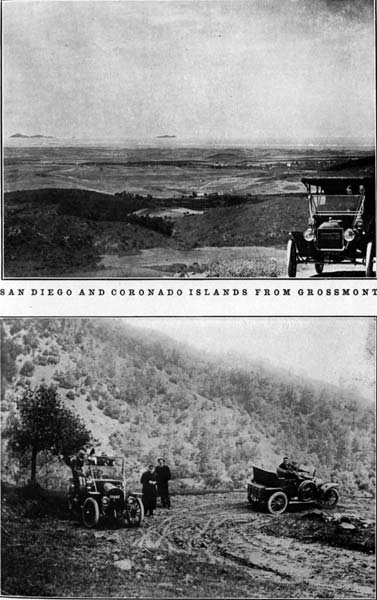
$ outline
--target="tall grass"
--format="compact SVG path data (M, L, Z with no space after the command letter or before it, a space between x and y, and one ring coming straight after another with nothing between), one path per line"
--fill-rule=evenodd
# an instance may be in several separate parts
M205 277L224 278L228 277L243 278L252 278L259 277L276 278L284 276L285 265L283 260L272 257L270 258L260 258L249 260L244 259L224 260L218 260L213 262L208 265L208 269L205 273Z

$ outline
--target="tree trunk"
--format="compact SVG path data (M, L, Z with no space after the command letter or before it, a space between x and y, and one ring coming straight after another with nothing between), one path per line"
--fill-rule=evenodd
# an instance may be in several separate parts
M32 449L31 468L31 484L35 484L36 482L36 462L38 451L36 447L33 447Z

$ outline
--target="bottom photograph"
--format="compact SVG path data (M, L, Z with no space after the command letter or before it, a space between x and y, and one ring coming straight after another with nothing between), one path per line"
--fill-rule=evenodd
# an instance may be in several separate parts
M375 439L376 319L364 317L321 317L49 318L1 319L1 595L6 596L46 597L213 598L375 598Z

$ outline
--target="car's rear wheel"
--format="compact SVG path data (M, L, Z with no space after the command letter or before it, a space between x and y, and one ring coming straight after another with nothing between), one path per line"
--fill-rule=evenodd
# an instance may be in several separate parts
M324 264L322 263L315 263L315 269L316 273L320 275L323 272L324 268Z
M297 269L297 262L296 249L294 241L291 239L288 240L287 249L287 271L288 277L292 278L296 277Z
M83 522L86 527L91 528L95 527L98 523L99 519L99 509L98 504L95 499L91 498L87 498L84 503L82 509L82 518Z
M127 521L131 526L136 527L140 527L144 519L144 508L141 499L135 496L131 496L127 498L126 511L126 517Z
M335 507L338 502L339 498L339 494L337 490L333 488L332 488L328 490L322 495L322 496L319 501L319 503L322 508L331 509Z
M276 491L278 492L273 493L268 500L267 505L268 510L271 514L275 515L279 515L283 513L286 509L288 505L288 498L285 493L281 491Z
M374 276L373 269L373 243L371 240L367 245L366 251L365 266L365 276L369 278Z

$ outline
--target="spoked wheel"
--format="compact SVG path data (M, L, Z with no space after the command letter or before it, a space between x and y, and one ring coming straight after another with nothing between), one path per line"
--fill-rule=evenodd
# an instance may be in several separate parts
M289 238L287 246L287 271L288 277L292 278L296 277L297 267L297 263L296 248L293 240Z
M317 494L317 490L316 485L312 482L307 481L309 482L304 482L299 486L298 491L298 497L301 502L308 502L316 499Z
M322 263L315 263L315 269L316 273L320 275L323 272L324 268L324 264Z
M365 266L365 276L369 278L374 276L373 267L373 242L369 241L367 245L366 251Z
M267 507L269 512L274 515L279 515L283 513L286 509L288 505L288 498L285 493L281 491L277 491L271 495L267 503Z
M127 521L131 526L136 527L140 527L144 519L144 508L141 499L135 496L130 496L127 498L126 509L126 517Z
M331 509L335 507L338 502L339 498L339 494L337 490L333 488L327 490L321 498L320 497L319 503L322 508L324 508Z
M99 519L99 509L98 504L95 499L91 498L87 498L84 503L82 509L82 518L83 522L86 527L91 528L95 527L98 523Z

